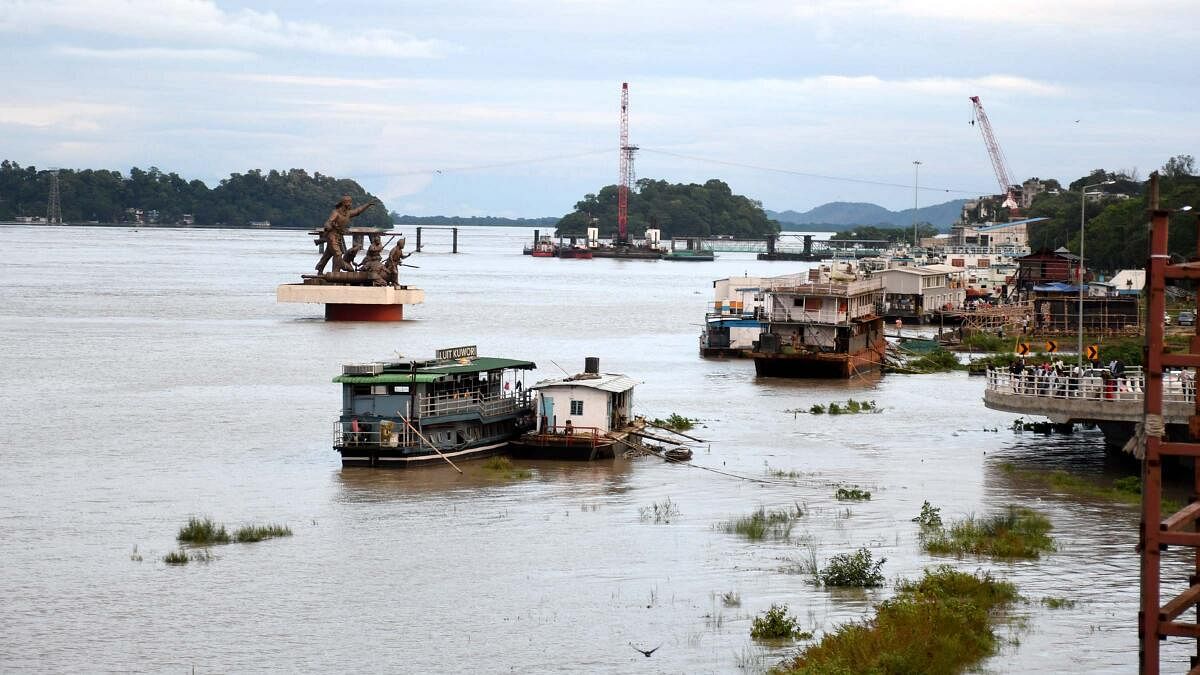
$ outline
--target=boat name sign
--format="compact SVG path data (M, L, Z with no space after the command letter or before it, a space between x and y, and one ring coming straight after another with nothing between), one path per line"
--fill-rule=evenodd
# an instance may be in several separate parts
M448 360L471 359L477 358L477 347L474 345L436 350L436 356L437 360Z

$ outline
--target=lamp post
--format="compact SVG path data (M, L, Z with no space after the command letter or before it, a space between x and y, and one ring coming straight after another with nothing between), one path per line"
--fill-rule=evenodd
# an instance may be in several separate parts
M1084 236L1085 210L1087 191L1090 188L1114 184L1115 180L1107 180L1096 184L1084 185L1081 189L1080 234L1079 270L1078 321L1078 345L1077 364L1082 368L1083 360L1083 333L1084 281Z

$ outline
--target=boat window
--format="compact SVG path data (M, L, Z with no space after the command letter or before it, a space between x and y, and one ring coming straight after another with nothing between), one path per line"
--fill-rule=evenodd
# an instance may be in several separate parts
M357 396L365 396L370 395L370 391L371 389L370 385L353 385L351 388L352 395Z
M385 385L372 385L370 393L373 395L380 396L388 394L388 387Z
M392 388L392 393L399 394L405 394L409 393L410 389L407 385L394 385Z
M570 400L570 415L583 415L583 400Z

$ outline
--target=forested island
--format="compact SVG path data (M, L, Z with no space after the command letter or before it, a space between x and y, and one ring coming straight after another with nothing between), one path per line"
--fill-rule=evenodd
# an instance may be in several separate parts
M539 227L554 226L560 219L556 217L520 218L513 218L493 216L420 216L404 215L393 211L390 215L392 220L398 224L407 224L427 226L490 226L513 227Z
M1029 242L1032 249L1065 247L1079 253L1081 203L1085 213L1085 255L1088 267L1108 271L1144 267L1148 248L1148 181L1140 181L1136 171L1114 171L1098 169L1074 181L1064 189L1055 181L1048 181L1051 189L1037 195L1023 215L1030 218L1044 217L1049 220L1029 224ZM1200 210L1200 181L1193 158L1187 154L1170 158L1160 171L1159 204L1161 208L1175 210L1188 205ZM1170 252L1187 258L1195 256L1197 241L1197 210L1176 212L1170 218L1169 247ZM1084 186L1088 186L1088 199L1081 193Z
M711 179L702 184L682 184L650 179L637 180L637 189L628 195L628 228L631 233L639 234L652 225L661 229L663 237L729 235L742 238L760 237L780 231L779 223L767 217L760 202L733 193L726 183L718 179ZM614 237L617 232L617 185L603 187L598 194L588 194L575 205L575 209L557 222L557 233L561 235L585 235L587 227L594 223L599 228L601 237Z
M164 173L154 166L145 171L134 166L126 177L116 170L57 170L62 220L71 223L142 223L147 224L244 227L254 222L269 222L271 227L294 228L319 228L342 195L350 195L357 205L376 198L355 181L294 169L283 172L254 169L242 174L234 173L211 189L200 180L187 180L174 173ZM0 163L0 221L11 221L21 217L46 216L51 177L48 171L6 160ZM378 207L368 210L356 219L355 225L384 228L392 226L386 209Z

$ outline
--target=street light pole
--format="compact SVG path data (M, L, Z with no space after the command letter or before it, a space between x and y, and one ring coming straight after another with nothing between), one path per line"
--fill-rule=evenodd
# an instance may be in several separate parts
M914 265L915 263L915 252L918 244L917 227L918 188L919 182L919 171L920 161L913 161L914 169L914 195L913 222L914 238L913 249Z
M1078 282L1079 286L1078 303L1078 343L1077 364L1082 368L1083 360L1083 334L1084 328L1083 324L1084 292L1084 237L1085 209L1087 190L1091 188L1114 184L1114 180L1107 180L1096 184L1084 185L1081 189L1080 234L1079 271Z

